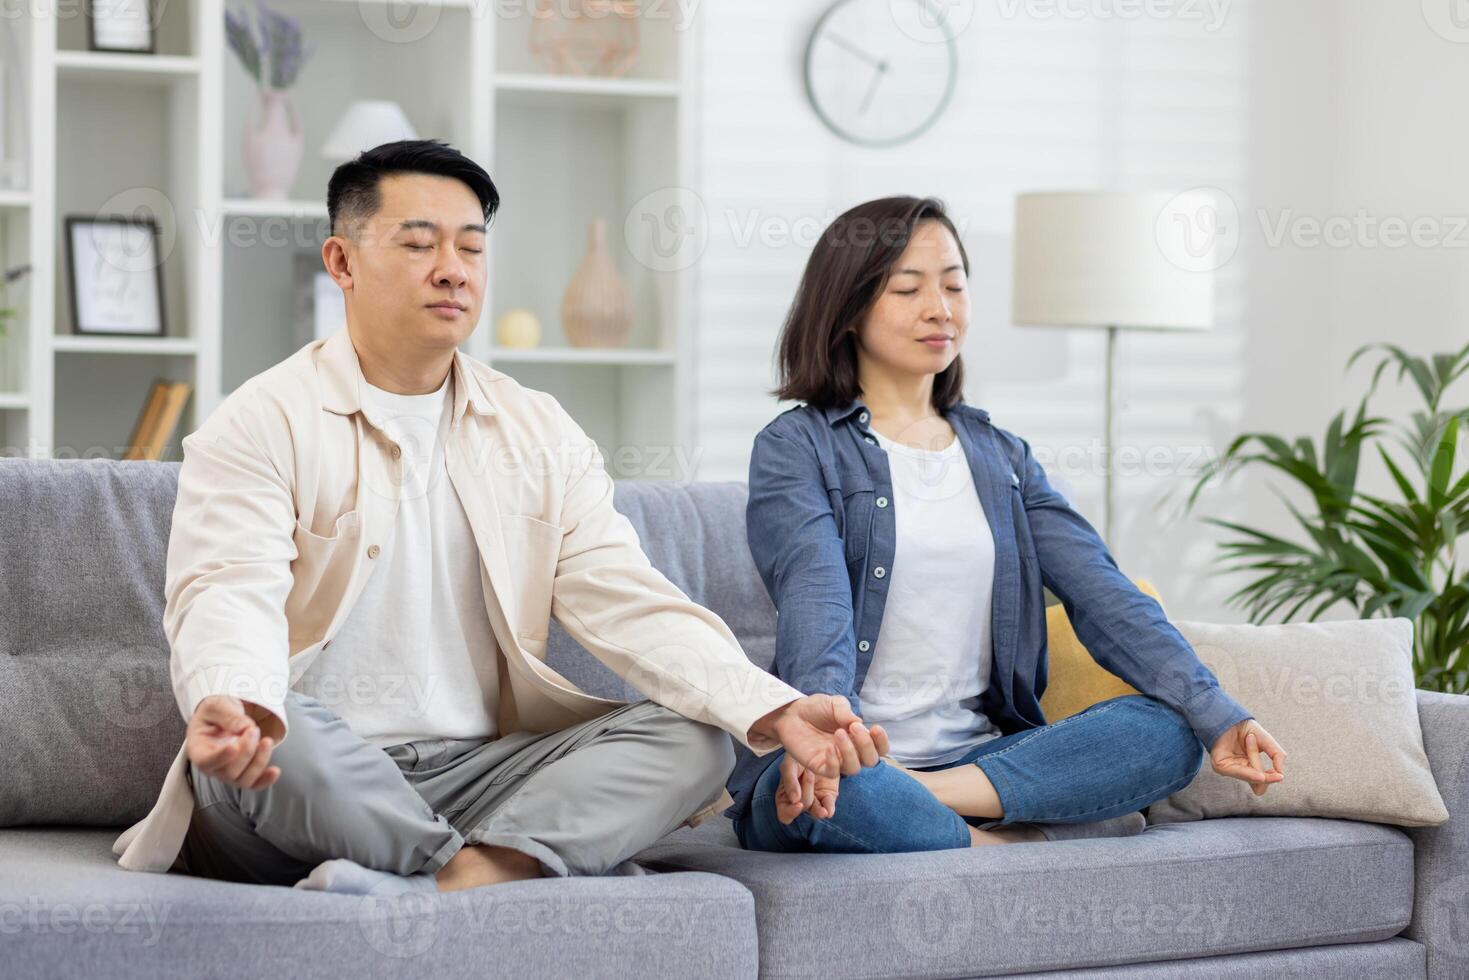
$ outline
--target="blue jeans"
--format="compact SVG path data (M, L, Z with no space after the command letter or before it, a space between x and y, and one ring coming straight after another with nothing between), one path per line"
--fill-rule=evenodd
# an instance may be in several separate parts
M775 795L780 780L778 751L757 781L749 811L733 821L736 834L745 849L782 852L885 853L966 848L970 846L969 822L986 827L1019 822L1080 823L1104 820L1132 813L1187 786L1202 766L1206 753L1181 713L1155 699L1139 694L1111 698L1055 723L981 742L956 761L920 770L932 771L973 764L982 770L996 790L1003 808L1002 818L965 818L941 803L923 785L885 762L841 779L835 817L820 821L803 812L789 824L781 824L776 815Z

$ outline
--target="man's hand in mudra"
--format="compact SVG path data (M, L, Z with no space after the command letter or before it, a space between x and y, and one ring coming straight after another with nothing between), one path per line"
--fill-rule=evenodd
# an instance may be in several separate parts
M272 751L279 739L262 734L262 724L278 730L280 723L267 709L232 696L212 695L200 700L187 726L185 748L187 757L205 774L240 789L257 790L271 785L280 777L280 767L268 765Z

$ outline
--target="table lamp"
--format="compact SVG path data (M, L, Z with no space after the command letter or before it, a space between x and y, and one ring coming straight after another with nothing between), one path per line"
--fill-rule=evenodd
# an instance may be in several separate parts
M359 100L352 103L333 129L321 149L322 157L329 160L344 161L355 158L359 153L385 143L418 138L417 133L400 106L396 102L380 100Z

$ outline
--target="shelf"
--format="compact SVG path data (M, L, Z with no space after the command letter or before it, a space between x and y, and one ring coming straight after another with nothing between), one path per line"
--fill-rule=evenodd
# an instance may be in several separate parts
M198 353L199 346L198 341L192 338L165 337L161 338L137 337L116 338L103 336L80 335L57 335L52 338L53 349L58 353L82 353L192 356Z
M27 410L30 406L30 397L24 393L16 393L0 392L0 410Z
M541 348L513 348L495 347L490 350L489 359L492 366L497 362L510 363L609 365L672 365L675 360L674 352L654 349L584 348L545 347Z
M328 215L327 204L323 201L275 199L227 198L223 202L221 211L228 215L269 217L276 216L302 218L325 219Z
M28 190L18 189L0 189L0 208L22 208L31 206L31 194Z
M172 84L181 80L197 78L200 71L200 60L195 56L153 55L84 51L58 51L54 57L60 79L162 85Z
M524 73L502 74L494 76L495 90L522 104L535 104L551 100L565 106L568 97L574 97L575 101L590 106L617 106L648 99L676 100L681 92L678 83L670 81L630 78L605 78Z

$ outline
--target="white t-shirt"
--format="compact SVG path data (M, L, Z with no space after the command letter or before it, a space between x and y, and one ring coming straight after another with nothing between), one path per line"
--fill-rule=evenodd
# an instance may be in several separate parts
M480 556L465 510L448 476L444 453L452 409L451 372L438 392L400 396L362 381L364 409L381 418L383 430L402 448L404 491L391 538L383 543L365 587L336 636L306 670L296 686L335 711L357 734L378 747L425 738L497 737L495 710L498 704L497 646L488 618L481 581Z
M976 744L1002 734L979 707L979 696L990 684L993 655L991 620L995 552L993 537L960 442L955 437L944 450L923 450L897 443L872 430L889 459L896 527L896 552L888 578L888 594L873 657L859 695L866 724L881 724L889 735L891 756L904 765L925 766L952 762Z

